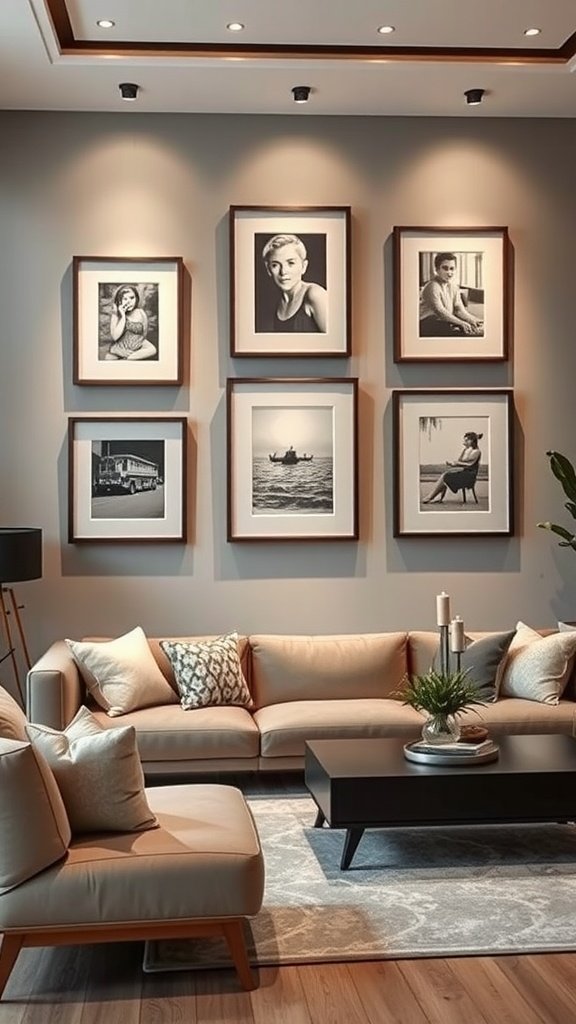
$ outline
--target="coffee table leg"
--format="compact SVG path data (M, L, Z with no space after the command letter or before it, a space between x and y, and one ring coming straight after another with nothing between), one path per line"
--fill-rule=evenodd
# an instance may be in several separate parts
M322 811L318 808L316 817L314 823L313 827L316 828L322 827L325 821L325 816Z
M340 865L341 870L345 870L349 867L355 852L362 837L364 830L363 828L347 829Z

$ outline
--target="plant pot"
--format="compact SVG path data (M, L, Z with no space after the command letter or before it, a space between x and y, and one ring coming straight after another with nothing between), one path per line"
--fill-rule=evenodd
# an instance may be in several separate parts
M440 714L429 716L425 722L422 729L422 737L423 741L431 745L439 746L444 744L457 742L460 736L460 725L456 717L450 715Z

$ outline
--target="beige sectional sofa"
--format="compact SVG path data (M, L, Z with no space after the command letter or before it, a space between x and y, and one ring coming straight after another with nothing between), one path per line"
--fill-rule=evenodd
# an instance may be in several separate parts
M100 723L108 728L129 724L135 727L142 764L147 777L212 772L264 771L302 769L305 739L333 737L388 737L415 738L420 734L423 718L419 713L391 696L401 685L407 674L422 673L431 666L439 644L437 632L413 631L336 636L254 635L238 638L243 672L253 699L253 707L217 706L185 710L180 705L171 664L160 646L159 638L147 640L161 671L175 691L174 703L144 708L113 718L91 703L76 665L65 641L56 642L30 670L27 680L28 719L59 729L66 727L83 703L88 703ZM575 733L576 704L572 683L556 704L515 697L500 698L478 710L493 736L502 733ZM461 717L462 723L478 723L478 716L470 711ZM472 640L490 635L473 632Z

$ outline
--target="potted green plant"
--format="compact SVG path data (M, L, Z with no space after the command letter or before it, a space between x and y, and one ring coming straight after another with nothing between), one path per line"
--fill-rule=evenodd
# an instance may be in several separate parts
M404 703L427 715L422 731L422 737L425 742L435 745L456 742L460 735L459 713L486 703L478 686L469 679L467 670L441 671L431 669L424 674L412 676L398 694Z
M575 520L576 518L576 472L570 460L565 456L555 451L547 451L546 454L550 461L550 467L555 477L559 481L568 500L564 506ZM576 551L576 534L561 525L548 521L537 523L538 527L551 531L560 537L559 547L569 547Z

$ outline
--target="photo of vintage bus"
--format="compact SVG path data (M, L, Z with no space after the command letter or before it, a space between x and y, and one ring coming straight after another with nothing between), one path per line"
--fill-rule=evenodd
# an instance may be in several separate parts
M131 494L144 490L154 490L159 484L159 469L157 463L131 454L110 454L102 456L97 460L93 481L93 495L127 492Z

